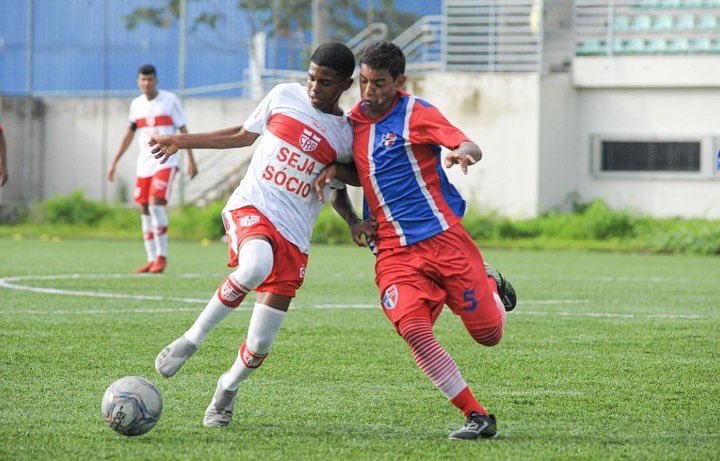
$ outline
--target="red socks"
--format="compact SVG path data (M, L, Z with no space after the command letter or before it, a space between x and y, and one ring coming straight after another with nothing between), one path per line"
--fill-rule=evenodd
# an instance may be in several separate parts
M450 400L453 405L462 411L465 417L469 416L473 411L484 415L488 415L487 410L483 406L479 404L474 396L468 387L465 387L457 396Z

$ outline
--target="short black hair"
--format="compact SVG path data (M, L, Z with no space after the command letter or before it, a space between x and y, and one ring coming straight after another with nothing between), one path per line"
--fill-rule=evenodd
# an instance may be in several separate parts
M337 42L328 42L320 45L314 52L309 60L319 66L327 67L336 71L339 76L346 78L351 77L355 68L355 58L351 50L345 44Z
M157 76L156 69L154 65L150 64L145 64L140 66L137 73L139 74Z
M364 64L373 69L378 70L387 70L395 80L400 75L405 73L405 57L401 49L396 45L387 41L383 41L367 46L360 59L360 65Z

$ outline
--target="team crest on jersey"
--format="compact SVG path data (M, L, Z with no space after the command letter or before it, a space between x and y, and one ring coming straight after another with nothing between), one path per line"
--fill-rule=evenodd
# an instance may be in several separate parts
M315 150L319 145L322 139L319 135L311 130L306 128L303 132L300 137L300 145L302 149L306 152L310 152Z
M385 309L390 310L395 308L397 304L399 296L397 286L393 284L385 290L382 299L382 304Z
M154 126L156 122L155 117L156 116L150 115L145 118L146 125L150 127Z
M240 220L240 226L243 227L248 227L252 226L256 224L260 221L260 217L257 215L249 215L247 216L243 216Z
M392 147L397 139L397 135L395 133L391 132L387 132L383 134L381 143L383 147Z

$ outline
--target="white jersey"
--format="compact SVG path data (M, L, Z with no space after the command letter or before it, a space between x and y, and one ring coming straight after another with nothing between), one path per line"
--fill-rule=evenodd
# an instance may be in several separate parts
M151 153L151 148L148 144L150 137L155 135L175 133L179 127L186 125L186 118L178 97L172 93L160 90L154 99L150 100L143 94L134 99L131 104L129 112L129 121L136 129L139 134L139 146L140 150L137 162L136 175L140 177L149 177L154 175L156 171L178 165L179 160L177 155L171 156L167 162L162 165Z
M308 253L312 230L322 205L317 198L313 186L313 181L323 168L334 162L350 163L352 159L352 129L347 117L323 113L312 106L306 88L298 83L276 85L243 124L245 130L263 135L253 154L250 166L241 183L229 199L224 211L229 211L245 206L253 206L266 216L283 236L303 252ZM341 182L333 181L332 188L345 188ZM326 189L326 197L330 191Z

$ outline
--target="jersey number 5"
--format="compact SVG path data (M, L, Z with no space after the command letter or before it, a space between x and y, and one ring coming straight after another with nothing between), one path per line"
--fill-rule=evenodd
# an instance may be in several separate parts
M469 289L464 291L463 298L467 303L463 310L467 312L470 312L475 310L478 304L477 300L475 296L474 289Z

